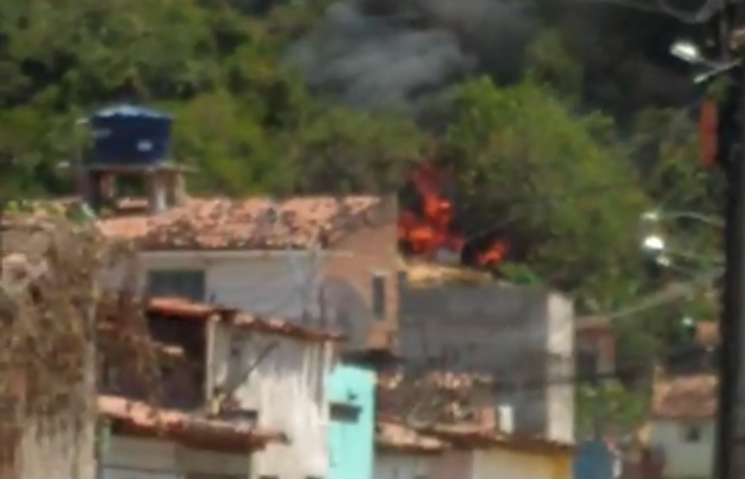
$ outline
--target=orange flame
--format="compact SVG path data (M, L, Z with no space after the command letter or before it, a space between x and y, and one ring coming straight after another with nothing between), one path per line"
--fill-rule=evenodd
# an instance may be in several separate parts
M399 241L406 246L415 255L432 258L440 251L444 250L460 254L466 242L466 238L451 231L451 226L454 214L452 201L442 194L442 187L447 180L446 176L430 163L426 162L419 165L412 173L409 179L419 194L423 203L422 214L418 215L410 211L403 211L400 215L398 225ZM508 250L507 243L498 240L477 255L477 262L479 266L489 266L497 264L504 260Z

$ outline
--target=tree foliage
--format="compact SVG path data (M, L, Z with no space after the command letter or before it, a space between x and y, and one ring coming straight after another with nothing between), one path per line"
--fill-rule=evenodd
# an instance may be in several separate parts
M193 191L237 195L258 194L393 192L400 186L413 163L430 155L454 167L460 221L471 236L496 231L511 242L513 257L502 273L522 281L559 288L577 297L580 313L608 311L633 301L658 285L643 272L637 241L639 214L652 207L717 212L720 187L695 161L695 137L689 115L668 108L691 92L690 83L680 71L659 49L681 32L669 18L612 10L617 6L573 5L569 10L543 0L525 3L535 14L517 42L494 44L485 32L470 30L469 18L487 22L481 15L458 15L414 2L362 2L373 15L407 15L396 20L415 29L450 29L462 48L476 45L478 75L453 75L457 85L436 99L419 91L414 115L393 111L365 112L315 95L284 61L288 47L316 27L331 2L130 0L4 0L0 7L0 191L8 197L71 194L70 173L59 165L78 158L88 139L76 121L105 105L125 101L160 107L176 115L174 157L198 169L189 184ZM700 251L716 251L719 246L711 230L676 222L672 233ZM493 67L502 55L522 70L515 72ZM404 76L418 58L395 72ZM643 325L632 328L641 344ZM503 51L507 44L520 44L518 50Z

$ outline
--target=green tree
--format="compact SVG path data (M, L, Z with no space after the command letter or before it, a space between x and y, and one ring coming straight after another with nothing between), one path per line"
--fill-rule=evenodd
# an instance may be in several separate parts
M585 307L607 310L633 285L640 272L640 257L636 234L639 216L649 205L649 199L639 186L634 170L618 149L613 147L610 120L599 115L580 116L570 110L549 91L529 79L522 84L507 88L498 88L489 79L481 78L464 85L456 95L457 118L450 126L446 139L449 160L456 165L459 199L475 227L493 226L508 228L518 260L529 265L545 283L576 294L585 299Z

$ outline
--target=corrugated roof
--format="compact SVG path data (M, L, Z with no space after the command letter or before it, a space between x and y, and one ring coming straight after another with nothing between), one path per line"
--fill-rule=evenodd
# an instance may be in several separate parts
M333 242L333 237L339 230L346 230L358 220L360 214L379 203L382 198L366 196L341 198L327 197L298 197L279 202L266 198L253 198L241 200L222 198L201 199L190 198L182 205L155 215L144 214L106 219L99 222L100 230L109 237L136 241L145 249L155 250L176 249L224 250L237 249L303 249L319 244L323 246Z
M165 315L188 319L206 320L213 318L230 322L235 325L271 334L275 334L313 341L337 341L342 339L342 334L302 326L288 320L277 318L266 318L241 312L236 309L215 305L196 303L184 299L174 298L157 297L150 299L146 306L147 313Z
M718 378L711 374L701 374L657 380L654 385L652 401L651 416L656 419L680 420L691 419L712 419L716 413L717 404Z

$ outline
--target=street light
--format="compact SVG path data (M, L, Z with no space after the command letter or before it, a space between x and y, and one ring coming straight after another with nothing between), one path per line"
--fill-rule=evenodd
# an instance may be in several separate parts
M698 74L694 78L694 83L702 83L741 64L741 60L738 59L724 63L706 58L701 52L700 48L695 43L685 40L678 40L671 45L670 50L671 55L693 66L705 67L705 70Z
M643 222L651 224L656 224L666 220L687 219L696 221L720 228L724 226L723 221L717 217L689 211L682 211L664 212L657 210L652 210L642 214L641 218Z
M697 45L692 42L684 40L678 40L671 45L670 50L671 55L689 64L710 64L701 54L700 50Z

